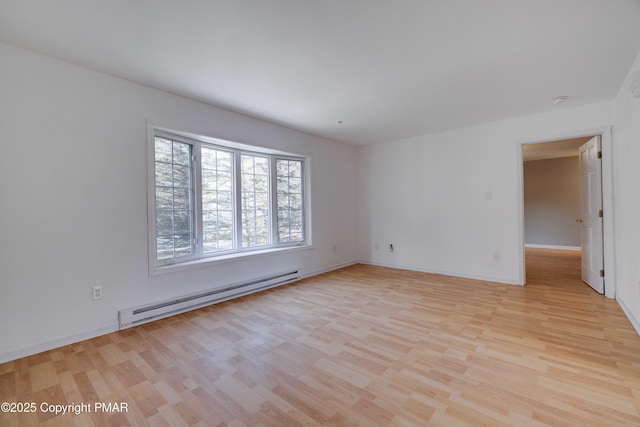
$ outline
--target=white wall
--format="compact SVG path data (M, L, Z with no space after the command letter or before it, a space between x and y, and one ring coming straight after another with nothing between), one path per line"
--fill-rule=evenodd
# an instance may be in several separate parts
M573 108L564 107L552 112L522 117L365 147L358 148L358 255L363 262L511 283L521 283L522 237L521 208L522 162L520 151L520 143L556 139L573 136L583 131L610 126L613 122L613 101ZM386 250L389 243L394 243L395 252Z
M2 150L0 165L0 362L117 329L117 310L296 267L305 275L353 262L355 258L355 148L288 129L6 45L0 44L0 138ZM311 156L313 249L288 254L270 255L153 277L148 276L146 155L147 119L159 125ZM93 285L103 285L104 300L92 302L89 291Z
M3 152L0 156L0 362L116 329L118 309L231 283L295 266L305 275L347 264L358 258L366 262L518 284L521 246L521 174L520 143L552 139L612 125L616 111L614 135L614 171L617 297L632 319L640 319L639 253L640 227L636 219L640 201L636 187L640 177L636 159L640 158L640 100L632 100L624 85L615 101L517 118L356 149L234 113L6 45L0 44L0 139ZM262 257L149 278L147 261L146 120L160 125L312 156L313 250ZM97 283L104 286L104 300L91 302L89 289ZM385 250L388 243L394 243L394 253Z
M575 221L580 215L580 179L579 160L578 156L528 161L523 164L524 190L525 244L562 247L581 247L581 225Z
M615 102L616 110L616 121L614 131L614 145L613 149L614 163L614 175L615 191L614 196L615 240L617 299L640 334L640 194L638 187L640 180L640 99L634 99L628 89L630 77L633 72L640 72L640 54L631 69L628 77L622 85Z

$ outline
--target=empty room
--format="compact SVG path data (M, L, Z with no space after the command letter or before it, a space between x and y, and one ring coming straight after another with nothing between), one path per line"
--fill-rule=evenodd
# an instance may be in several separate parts
M397 0L292 1L288 0L115 0L0 0L0 422L1 426L640 426L640 166L640 0Z

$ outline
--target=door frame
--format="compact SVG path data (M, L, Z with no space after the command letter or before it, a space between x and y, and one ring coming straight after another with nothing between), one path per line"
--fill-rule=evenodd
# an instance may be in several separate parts
M612 127L608 126L603 128L580 130L520 140L517 148L518 165L518 226L518 254L519 264L518 268L519 284L526 285L525 254L524 227L524 186L523 145L548 142L559 140L591 136L600 136L602 153L602 199L604 215L603 220L603 247L605 278L605 296L609 298L615 298L616 293L615 268L613 208L613 184Z

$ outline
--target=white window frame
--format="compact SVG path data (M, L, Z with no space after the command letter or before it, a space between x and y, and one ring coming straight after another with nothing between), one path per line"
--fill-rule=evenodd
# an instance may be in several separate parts
M302 223L302 228L305 238L307 234L306 195L308 192L306 187L307 179L306 171L307 163L303 161L301 165L302 195L303 210ZM274 199L277 198L277 166L276 161L279 160L300 161L300 157L281 155L275 158L271 165L271 176L272 178L271 189ZM272 211L272 215L274 219L272 222L272 237L278 244L279 237L278 232L277 201L274 201L271 205ZM287 246L290 243L283 243L279 245Z
M240 248L239 251L247 251L265 249L275 246L273 238L273 206L275 201L272 189L273 176L272 169L272 165L276 159L271 155L254 151L242 150L237 150L234 158L237 172L234 177L236 185L236 207L241 207L242 201L242 195L241 186L242 176L241 159L242 155L246 155L269 158L269 172L267 185L269 193L269 205L270 223L268 241L267 245L264 245L252 247L242 248L243 237L242 230L242 209L236 209L236 236Z
M244 259L250 256L260 256L271 253L312 248L311 239L310 157L257 146L234 142L156 126L149 123L148 128L147 163L148 193L148 227L149 273L152 275L220 262L226 262ZM196 238L194 255L157 261L156 222L155 137L160 137L192 145L192 155L194 215L193 224ZM203 236L202 176L201 159L201 149L205 146L233 153L232 162L234 237L234 249L207 254L204 253ZM269 158L269 183L270 241L268 246L242 248L241 172L240 163L242 154L256 155ZM302 165L302 193L303 219L302 229L304 240L297 242L278 243L276 159L300 161Z

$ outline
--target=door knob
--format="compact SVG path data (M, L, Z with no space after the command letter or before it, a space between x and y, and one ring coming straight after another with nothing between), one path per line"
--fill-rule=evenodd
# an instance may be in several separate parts
M583 218L580 218L576 219L576 222L581 223L583 222Z

